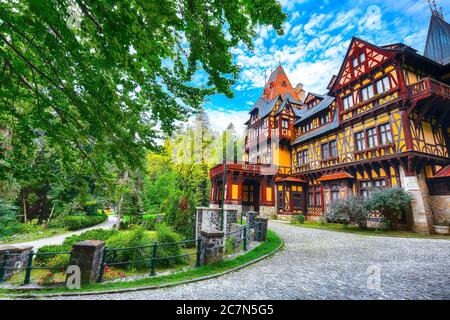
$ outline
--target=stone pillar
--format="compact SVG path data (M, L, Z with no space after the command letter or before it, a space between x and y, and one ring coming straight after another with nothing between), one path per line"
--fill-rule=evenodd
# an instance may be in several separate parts
M256 217L254 221L257 222L255 231L257 236L257 241L262 242L266 241L267 240L268 222L268 218Z
M257 215L257 213L255 212L251 211L246 213L246 221L248 225L253 225L253 221L254 222Z
M202 243L201 258L202 264L206 265L216 263L222 261L222 257L224 245L224 232L215 230L202 230L200 234L201 234Z
M26 267L29 255L33 248L32 246L22 246L20 247L8 245L0 245L0 273L4 272L3 273L3 280L8 280L14 273L22 271L20 269ZM1 268L4 265L7 269L1 271ZM8 268L17 268L17 270L12 270ZM5 265L4 263L5 259L6 260Z
M105 241L100 241L86 240L73 245L71 253L70 262L71 265L76 265L80 267L81 275L81 283L84 284L94 283L98 281L100 275L102 259L105 246Z
M411 203L413 222L413 231L420 233L434 233L434 227L433 214L429 202L429 191L423 173L415 176L406 176L405 171L400 167L400 175L403 189L413 197Z

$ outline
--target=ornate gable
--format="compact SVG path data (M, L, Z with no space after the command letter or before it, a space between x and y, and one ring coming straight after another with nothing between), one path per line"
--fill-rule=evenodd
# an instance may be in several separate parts
M353 38L343 63L340 71L334 84L334 88L340 88L361 77L373 69L379 66L388 60L394 57L394 53L393 52L379 47L357 38Z

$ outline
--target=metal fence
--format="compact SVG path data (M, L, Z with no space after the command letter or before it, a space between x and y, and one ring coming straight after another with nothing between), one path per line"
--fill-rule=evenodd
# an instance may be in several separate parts
M193 240L170 243L159 243L155 242L151 245L125 248L104 248L101 265L100 276L98 280L100 282L104 280L105 268L116 266L125 267L138 264L142 265L150 270L150 276L155 276L158 262L161 264L165 261L179 261L195 255L195 267L201 266L201 255L202 239L197 240ZM27 285L31 283L32 275L33 270L47 270L53 272L60 270L65 270L68 266L58 265L49 265L47 259L43 259L48 263L41 263L39 257L51 256L70 255L71 251L63 252L36 253L32 251L27 254L25 264L15 265L10 265L15 261L14 257L24 255L20 253L5 252L0 267L0 283L4 282L8 272L25 272L24 277L23 284ZM178 246L181 250L190 245L196 245L196 251L193 253L186 253L169 256L163 256L159 255L159 251L163 248ZM126 252L130 252L137 251L141 253L136 256L141 256L143 259L135 260L118 261L119 252Z
M24 277L23 284L30 284L33 270L47 270L52 271L56 270L65 269L67 266L59 265L52 265L41 263L37 263L33 266L33 261L39 260L39 257L51 256L70 255L70 251L64 252L58 252L36 253L32 250L25 256L27 256L25 265L19 263L15 265L10 264L17 260L12 258L24 255L21 253L4 252L2 263L0 267L0 283L4 282L6 275L8 271L25 271Z
M242 228L237 230L228 232L224 234L226 241L229 241L229 239L233 239L233 244L232 244L234 251L238 251L241 247L244 252L248 251L250 246L252 242L256 241L257 242L262 242L263 232L263 223L254 221L252 224L242 225ZM227 248L227 243L225 243L224 247L224 253L228 255Z

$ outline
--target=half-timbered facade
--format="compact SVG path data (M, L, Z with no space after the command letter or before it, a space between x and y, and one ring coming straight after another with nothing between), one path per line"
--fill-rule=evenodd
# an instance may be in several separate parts
M353 38L340 70L332 79L324 95L309 93L304 100L300 98L301 87L293 88L281 65L274 71L266 85L262 95L250 112L243 162L217 166L211 171L212 186L211 201L214 206L229 205L238 209L259 211L261 215L277 215L282 218L303 213L308 219L318 219L329 212L334 203L353 194L368 197L373 190L398 186L413 194L412 214L403 216L399 222L413 227L418 231L431 231L435 222L450 221L450 65L448 60L450 54L444 45L437 45L445 33L450 42L450 26L434 11L424 56L404 44L378 46L357 38Z

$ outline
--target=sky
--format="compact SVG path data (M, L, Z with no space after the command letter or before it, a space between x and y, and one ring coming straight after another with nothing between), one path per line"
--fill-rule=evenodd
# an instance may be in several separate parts
M254 41L255 47L252 52L242 45L232 50L235 61L241 68L239 78L233 88L234 98L230 99L222 95L216 95L208 98L205 105L212 127L217 130L225 130L229 123L233 123L238 131L243 134L249 111L261 94L264 86L266 70L268 76L281 62L293 86L302 82L306 91L322 94L327 92L326 88L332 76L338 72L347 51L352 35L380 46L381 45L402 42L423 53L431 15L427 0L345 0L341 1L295 0L278 0L288 17L284 25L284 36L278 36L273 28L264 26L258 28ZM443 8L443 13L446 21L450 21L450 0L438 0L438 6Z

